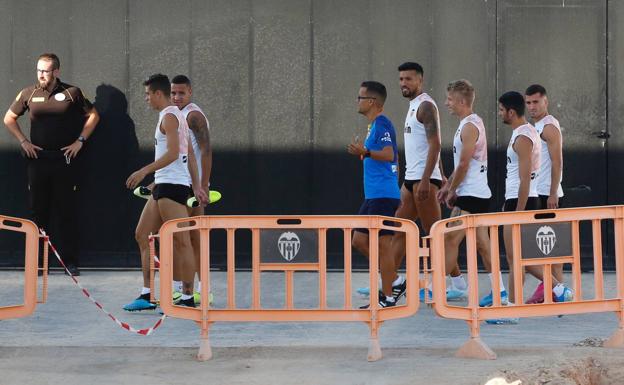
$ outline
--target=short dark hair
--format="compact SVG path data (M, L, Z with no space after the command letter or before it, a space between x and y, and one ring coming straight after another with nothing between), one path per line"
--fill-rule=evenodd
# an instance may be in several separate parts
M365 81L361 83L361 87L366 88L367 92L371 93L376 95L381 105L384 104L387 96L387 92L386 88L382 83L375 81Z
M525 95L533 95L537 93L538 93L542 96L548 95L547 94L546 89L541 85L537 84L533 84L528 87L525 92Z
M423 67L419 64L415 62L405 62L398 67L398 71L407 71L411 70L415 71L422 76L424 76L424 71Z
M171 81L172 84L185 84L189 86L191 86L191 80L185 75L177 75L173 77Z
M510 91L505 93L499 97L498 102L503 105L504 108L508 110L515 110L518 116L524 116L525 110L525 100L522 94L516 91Z
M44 53L40 55L39 54L38 61L41 60L51 61L53 64L53 70L60 69L60 61L57 55L53 53Z
M153 92L160 91L166 96L168 97L170 96L171 84L167 76L159 73L160 74L154 74L149 76L143 83L143 85L148 87L149 90Z

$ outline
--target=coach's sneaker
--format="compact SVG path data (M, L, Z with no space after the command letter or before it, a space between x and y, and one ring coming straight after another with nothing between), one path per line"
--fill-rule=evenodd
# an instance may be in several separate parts
M553 290L553 298L554 302L567 302L572 301L574 296L574 292L571 289L561 284L556 286ZM556 295L556 291L560 291L558 286L562 286L562 290L560 295Z
M487 307L492 306L493 302L492 293L491 291L489 294L482 298L479 302L479 306L482 307ZM501 297L501 305L507 305L508 303L508 295L505 289L500 293Z
M425 291L429 300L432 300L432 292L430 289L426 288L421 288L419 292L419 293L420 302L425 302Z
M543 282L540 282L540 283L536 288L534 292L530 298L526 301L526 304L534 304L543 303L544 301L544 286Z
M124 306L123 309L131 312L135 311L152 310L156 309L157 305L153 303L149 302L150 294L142 294L132 302Z
M396 306L396 301L395 301L393 296L389 297L387 297L381 290L379 293L379 307L382 308L392 307ZM366 304L368 305L361 306L360 309L369 309L370 305L371 304Z
M467 298L467 290L462 290L458 289L453 285L452 285L446 289L446 297L447 301L460 301L466 298Z

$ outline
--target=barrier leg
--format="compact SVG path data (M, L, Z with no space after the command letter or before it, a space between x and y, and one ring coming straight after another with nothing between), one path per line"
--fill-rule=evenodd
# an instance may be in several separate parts
M624 309L618 313L619 323L618 329L611 335L611 337L604 342L603 346L609 348L624 348Z
M201 334L200 345L199 350L197 356L197 361L206 361L212 359L212 352L209 339L209 335L208 331L210 324L204 329L202 327Z
M370 335L368 353L367 360L370 362L377 361L382 358L382 354L379 342L378 335L378 330L379 324L376 320L372 320L369 325L371 334Z
M470 324L471 330L471 338L456 352L455 356L459 358L469 358L493 360L497 358L497 355L481 340L479 332L479 320L474 319L470 321L466 321Z

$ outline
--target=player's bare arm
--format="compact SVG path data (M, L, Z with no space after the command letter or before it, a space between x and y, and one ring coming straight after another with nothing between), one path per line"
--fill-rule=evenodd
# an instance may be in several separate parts
M562 154L562 137L560 132L553 124L547 124L544 128L541 137L547 144L549 153L551 160L551 176L550 191L547 203L547 209L554 209L558 208L558 187L561 179L563 159Z
M202 188L208 193L211 174L212 160L212 151L208 124L205 118L200 112L192 111L187 117L188 126L193 132L200 148L201 154L202 175L199 176L200 178Z
M451 208L456 198L456 190L464 179L468 171L470 163L475 151L479 133L477 127L472 123L468 123L464 125L461 133L462 147L459 162L453 173L453 178L449 183L448 192L446 196L445 202L449 208Z
M419 200L426 200L429 195L429 181L436 164L438 161L441 148L441 143L439 129L439 124L436 107L431 102L423 102L420 106L417 112L417 119L424 125L429 147L425 168L421 180L421 184L419 182L417 194Z
M153 162L134 172L126 181L126 185L129 189L133 189L148 175L174 162L179 156L179 147L178 128L179 124L177 118L172 114L168 113L163 118L160 129L167 137L167 151L163 156Z
M516 211L521 211L525 209L528 199L531 177L531 160L533 143L527 136L518 136L513 145L513 149L518 154L519 162L519 170L520 184L518 190L518 198Z

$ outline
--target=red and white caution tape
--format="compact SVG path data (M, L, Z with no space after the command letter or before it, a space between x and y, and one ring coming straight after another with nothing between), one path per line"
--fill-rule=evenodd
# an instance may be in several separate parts
M73 281L81 290L83 294L120 327L130 332L145 336L149 336L156 329L160 326L166 317L164 314L151 328L136 329L126 323L121 321L103 307L99 302L95 300L87 290L80 284L76 278L67 268L60 255L51 242L49 238L41 228L40 231L43 236L58 260L67 273Z

